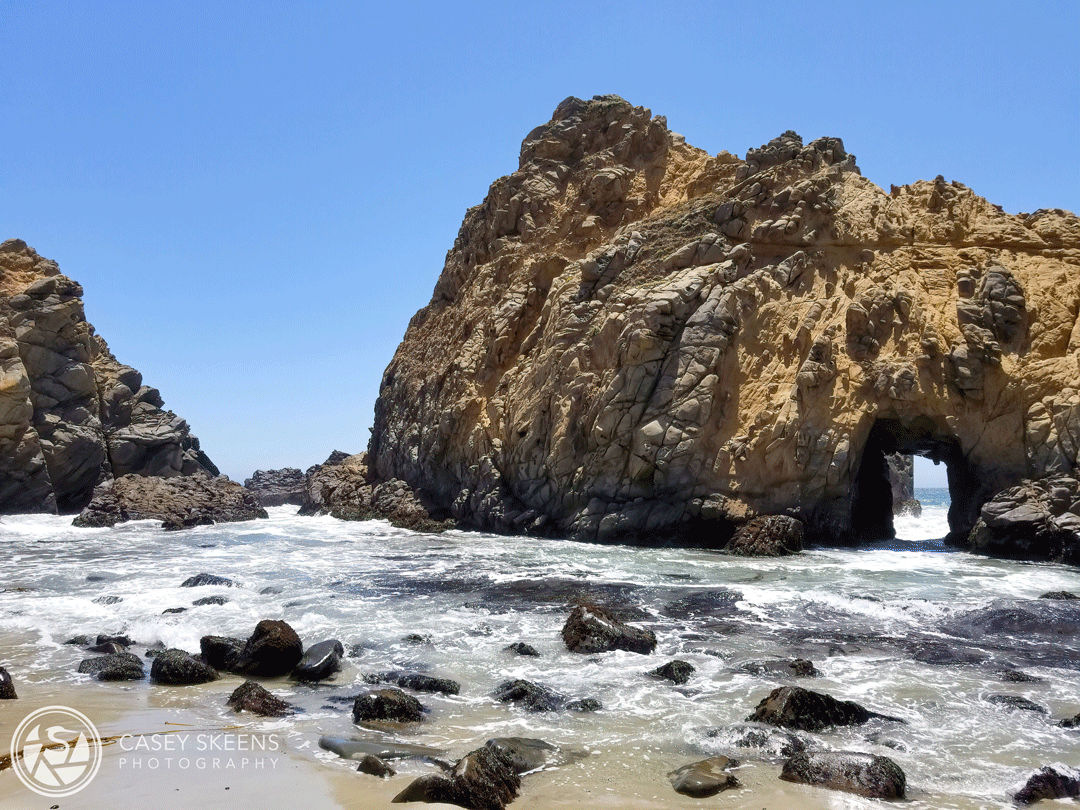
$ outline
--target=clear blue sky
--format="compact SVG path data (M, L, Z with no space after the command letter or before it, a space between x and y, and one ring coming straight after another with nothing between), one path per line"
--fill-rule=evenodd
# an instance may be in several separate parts
M454 2L0 2L0 238L21 237L85 286L86 313L121 361L134 366L192 426L222 470L240 480L257 468L311 465L336 448L355 452L366 446L379 379L414 312L426 303L467 207L481 202L491 181L516 169L520 142L564 97L614 93L668 117L669 125L699 148L743 153L790 128L806 137L841 136L868 178L885 187L937 176L961 181L1009 212L1080 207L1080 5L1076 2L552 2L531 4Z

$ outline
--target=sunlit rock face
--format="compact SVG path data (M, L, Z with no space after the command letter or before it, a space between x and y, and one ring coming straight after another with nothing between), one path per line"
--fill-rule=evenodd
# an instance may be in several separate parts
M534 532L594 541L724 543L738 523L760 514L786 514L804 521L812 539L855 542L891 532L891 494L886 457L896 452L927 455L949 465L953 534L967 534L987 498L1023 479L1076 469L1080 431L1080 219L1062 210L1009 215L960 184L939 178L885 191L865 179L837 137L805 143L791 131L740 158L726 152L711 157L669 130L664 119L613 96L566 100L522 144L519 171L494 182L484 202L468 211L428 305L416 314L382 381L369 456L380 479L400 478L435 499L467 525L503 532Z
M164 409L159 391L143 384L140 372L117 361L84 316L81 285L61 274L56 263L40 256L22 240L13 239L0 243L0 513L49 512L76 513L88 503L96 484L128 474L168 477L201 472L217 476L218 470L202 451L184 420Z

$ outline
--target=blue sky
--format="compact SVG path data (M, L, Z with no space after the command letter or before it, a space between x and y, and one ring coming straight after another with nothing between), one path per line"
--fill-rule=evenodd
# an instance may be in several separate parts
M840 136L866 176L883 187L935 177L959 180L1011 213L1056 207L1080 211L1080 3L1072 2L998 3L756 2L343 3L331 2L0 2L0 238L21 237L84 285L87 315L120 360L136 367L192 427L223 471L240 480L256 469L316 464L335 448L356 452L366 446L378 382L413 313L427 302L466 208L481 202L491 181L516 169L520 140L566 97L615 93L662 116L694 146L743 154L789 128L807 137Z

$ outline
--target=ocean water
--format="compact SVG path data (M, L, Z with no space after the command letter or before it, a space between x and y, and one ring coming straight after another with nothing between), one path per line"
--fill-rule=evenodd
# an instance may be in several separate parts
M738 755L744 783L776 779L780 761L732 746L731 725L743 721L772 688L793 682L904 720L813 735L817 747L888 755L904 769L914 808L1005 808L1011 791L1042 765L1080 763L1080 731L1059 728L1056 721L1080 713L1080 607L1036 598L1046 591L1080 591L1080 571L1066 566L998 561L947 550L938 540L946 531L947 491L918 490L923 515L897 518L898 542L868 549L822 549L782 559L748 560L692 549L641 549L457 532L429 536L392 528L386 523L295 517L293 507L272 508L270 520L163 532L151 521L107 529L74 529L68 517L5 516L0 524L3 569L0 573L0 660L21 683L53 690L77 706L80 695L116 695L119 701L163 687L97 683L74 671L86 652L62 642L77 634L125 633L144 646L157 642L197 652L202 635L248 636L261 618L285 619L308 644L335 637L354 652L342 674L316 688L279 679L266 685L306 710L297 718L273 721L294 748L320 767L355 768L318 748L318 737L371 734L351 723L348 705L329 700L359 693L366 673L408 669L454 679L463 685L459 696L421 695L431 719L420 726L395 731L395 739L446 748L452 760L494 736L535 736L578 751L584 758L563 767L569 785L626 770L655 788L667 770L714 753ZM650 656L621 652L584 656L567 652L559 635L571 603L582 597L617 607L634 623L654 629L660 645ZM598 713L529 714L490 697L498 682L526 678L571 698L595 697L604 705ZM748 662L810 658L821 675L802 679L751 675L741 669ZM234 717L201 686L166 691L213 722ZM646 672L677 657L697 670L684 687L647 677ZM183 580L201 571L233 578L238 587L180 588ZM1025 696L1046 712L1004 710L986 699L998 694ZM830 793L820 806L874 807L870 801ZM504 650L518 640L534 645L541 657L520 657ZM1023 684L1003 681L1002 671L1018 669L1040 680ZM1019 610L1037 617L1027 626L1002 620ZM651 806L686 803L667 788ZM194 599L225 595L227 604L192 607ZM760 807L749 793L733 806ZM639 790L630 781L607 790Z

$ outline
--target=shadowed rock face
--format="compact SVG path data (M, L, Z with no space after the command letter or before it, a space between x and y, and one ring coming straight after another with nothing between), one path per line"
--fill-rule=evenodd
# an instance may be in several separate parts
M368 460L380 480L401 479L469 526L504 532L550 534L597 541L658 541L720 547L736 525L759 514L784 514L802 520L813 537L857 542L891 532L887 455L916 453L947 462L953 498L952 534L966 535L991 495L1024 479L1076 469L1080 435L1080 219L1062 210L1008 215L960 184L939 178L885 191L863 178L839 138L821 138L807 145L791 131L741 158L696 150L645 109L608 95L588 101L569 98L522 145L519 171L494 182L484 202L468 211L429 304L416 314L382 381Z
M159 391L143 384L141 373L119 362L84 317L81 286L60 273L56 263L40 256L22 240L13 239L0 243L0 513L49 512L76 513L89 502L96 484L126 475L170 477L203 473L216 477L218 470L200 448L185 421L164 408Z

